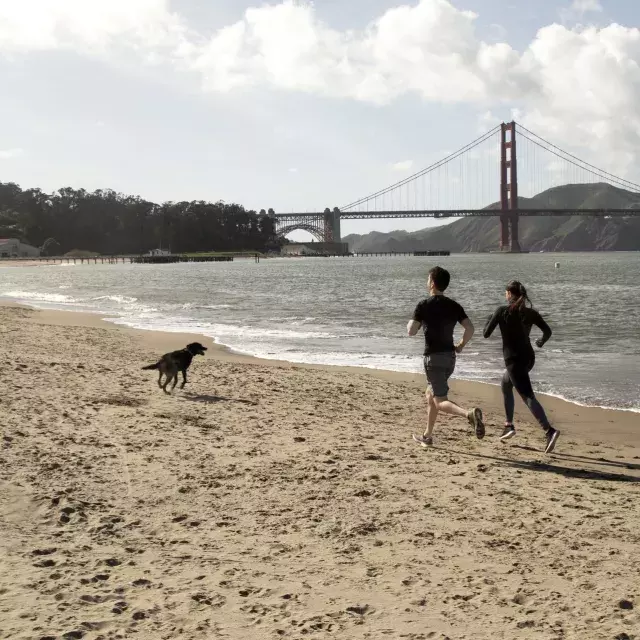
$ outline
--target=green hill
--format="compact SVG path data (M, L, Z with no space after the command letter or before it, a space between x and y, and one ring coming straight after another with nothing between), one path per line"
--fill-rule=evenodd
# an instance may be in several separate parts
M640 250L640 217L608 219L583 216L520 217L520 244L524 250L537 251L605 251ZM488 218L472 217L457 220L450 224L414 232L398 231L387 233L374 232L364 235L353 234L343 238L353 252L436 250L449 250L453 252L477 252L499 250L499 217ZM552 188L532 198L519 198L520 208L554 208L569 209L602 208L640 208L640 194L615 187L605 183L568 185ZM494 203L487 209L498 209L500 204Z

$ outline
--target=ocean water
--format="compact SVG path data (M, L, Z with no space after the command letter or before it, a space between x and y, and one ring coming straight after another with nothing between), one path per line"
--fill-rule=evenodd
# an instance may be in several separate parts
M591 253L587 254L462 255L434 258L329 258L241 260L230 263L155 265L65 265L29 267L0 267L0 299L22 302L35 307L95 312L116 323L143 329L205 334L236 351L260 357L296 362L359 366L397 371L422 372L423 337L406 338L406 324L419 300L426 295L425 285L427 270L438 263L452 271L452 283L447 293L461 302L479 331L458 360L455 377L497 384L503 371L499 331L488 341L480 336L483 325L496 306L503 302L506 281L517 277L527 285L531 298L555 332L546 347L538 352L533 376L535 389L582 404L640 411L640 253Z

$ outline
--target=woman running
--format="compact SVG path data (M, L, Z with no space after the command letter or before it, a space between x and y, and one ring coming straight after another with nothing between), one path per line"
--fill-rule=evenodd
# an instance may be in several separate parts
M505 427L500 439L506 441L516 434L513 422L515 401L513 391L514 387L546 433L545 453L550 453L554 448L560 433L550 425L543 408L535 397L529 375L535 363L535 354L530 342L530 332L533 325L537 326L544 334L536 340L536 345L541 348L552 335L551 329L538 312L532 306L525 287L518 281L513 280L506 287L507 305L499 306L486 324L484 331L484 338L489 338L496 327L500 327L503 343L503 352L506 368L501 382L506 418Z

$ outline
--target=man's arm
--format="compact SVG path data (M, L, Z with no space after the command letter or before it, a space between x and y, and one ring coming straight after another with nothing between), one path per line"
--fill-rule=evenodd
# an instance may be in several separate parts
M409 336L414 336L417 334L421 327L421 322L418 321L414 319L410 319L408 323L407 328L407 332Z
M455 346L456 353L461 353L466 345L472 338L475 332L474 326L470 319L467 317L460 322L464 329L464 332L461 341Z
M407 325L407 332L409 336L415 336L418 332L422 326L423 306L423 301L416 306L412 318Z

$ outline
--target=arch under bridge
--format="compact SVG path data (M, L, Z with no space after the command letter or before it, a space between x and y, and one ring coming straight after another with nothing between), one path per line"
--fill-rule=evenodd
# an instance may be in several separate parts
M274 214L276 221L275 229L277 237L283 237L292 232L298 230L302 230L308 232L319 242L340 242L341 236L340 222L341 218L341 211L337 208L332 209L326 208L323 212L307 213Z

